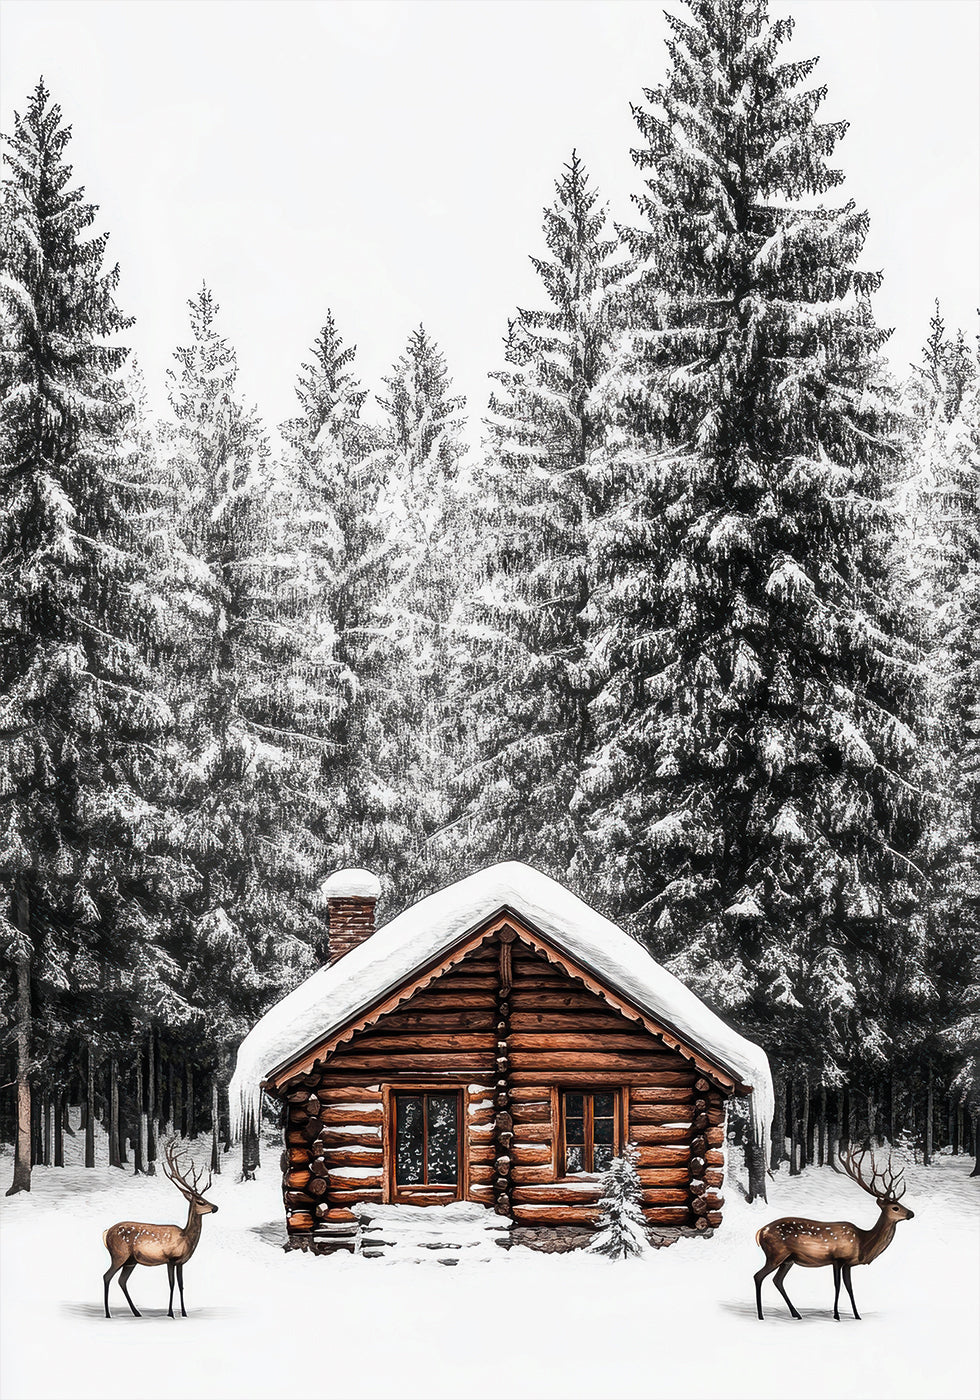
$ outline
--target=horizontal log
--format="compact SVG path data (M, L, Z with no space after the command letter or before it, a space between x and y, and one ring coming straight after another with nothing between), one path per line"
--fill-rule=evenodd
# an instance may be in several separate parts
M554 1135L550 1122L546 1123L523 1123L515 1124L514 1135L514 1143L515 1149L519 1144L551 1143Z
M322 1104L336 1105L355 1102L371 1104L380 1108L382 1102L382 1094L380 1088L374 1089L365 1087L333 1086L321 1083L316 1095Z
M541 1142L529 1143L525 1141L517 1141L515 1133L515 1140L511 1148L511 1154L515 1162L524 1165L542 1165L551 1161L552 1153L550 1142Z
M707 1110L708 1123L712 1127L723 1127L726 1119L726 1110L724 1106L714 1106L709 1103Z
M303 1167L286 1172L284 1178L284 1185L286 1189L296 1191L305 1191L311 1179L310 1169Z
M288 1146L292 1147L296 1147L308 1153L310 1149L309 1141L305 1133L302 1129L290 1128L286 1130L286 1141Z
M442 1054L417 1052L407 1043L406 1048L400 1055L394 1052L376 1053L351 1047L346 1049L342 1061L338 1050L338 1065L343 1064L345 1070L356 1062L362 1066L365 1072L383 1078L395 1072L424 1080L428 1072L449 1071L456 1075L475 1076L492 1069L492 1055L456 1052Z
M678 1188L656 1187L643 1190L641 1197L643 1205L683 1206L687 1207L689 1199L687 1190Z
M330 1169L343 1166L359 1166L363 1167L380 1165L383 1160L383 1150L380 1146L373 1148L358 1146L331 1146L326 1149L324 1161L324 1167Z
M598 1211L596 1206L564 1206L556 1203L545 1204L515 1203L513 1209L514 1218L519 1225L587 1225L596 1226Z
M623 1053L609 1053L598 1050L552 1050L528 1051L512 1050L510 1057L513 1071L544 1072L550 1076L575 1071L601 1072L646 1070L659 1072L659 1067L662 1063L666 1069L675 1068L677 1057L652 1049L631 1055Z
M327 1149L342 1146L361 1146L369 1148L378 1144L381 1138L382 1128L365 1125L352 1125L347 1129L333 1128L326 1128L322 1130L320 1140Z
M288 1121L290 1125L300 1128L305 1125L311 1116L304 1103L302 1104L294 1105L289 1109L288 1116Z
M685 1106L676 1104L647 1104L633 1101L632 1094L629 1109L630 1124L671 1124L690 1128L690 1112Z
M511 1097L515 1105L543 1102L550 1104L550 1089L543 1085L534 1086L530 1084L514 1088L511 1092Z
M714 1127L708 1127L705 1134L709 1147L720 1148L724 1147L724 1129L719 1125Z
M428 1033L445 1034L465 1032L491 1033L496 1023L493 1007L488 1004L462 1010L445 1008L439 1009L412 1010L413 1002L404 1007L394 1011L376 1023L374 1029L385 1030L391 1033L413 1032L423 1036Z
M307 1190L313 1197L322 1197L327 1193L328 1185L326 1179L314 1177L310 1180Z
M430 1188L424 1189L414 1187L403 1189L398 1196L398 1203L412 1205L433 1205L444 1204L454 1201L456 1197L455 1187L440 1191Z
M283 1194L284 1201L287 1208L294 1209L312 1209L314 1202L311 1193L292 1190L286 1190Z
M675 1187L687 1189L689 1178L688 1171L685 1166L675 1167L646 1167L641 1161L638 1172L641 1185L645 1187Z
M642 1159L644 1166L671 1167L683 1167L686 1171L689 1160L689 1151L686 1145L648 1145L642 1149L643 1154Z
M497 1155L495 1141L491 1139L487 1141L475 1142L471 1141L468 1147L468 1158L471 1163L492 1163Z
M521 982L514 985L511 998L511 1017L536 1013L559 1014L574 1012L586 1014L606 1014L617 1017L625 1023L639 1024L619 1014L600 998L582 988L575 990L556 981L534 986Z
M724 1155L721 1150L709 1148L708 1152L705 1155L705 1162L707 1166L724 1167Z
M599 1037L607 1033L631 1033L649 1036L642 1023L625 1018L603 1003L591 997L591 1004L587 1009L568 1007L530 1010L525 1007L520 1010L514 1010L509 1019L510 1034L555 1032L568 1033L572 1030L577 1033Z
M684 1112L685 1116L691 1116L691 1109L695 1096L694 1086L670 1087L660 1084L648 1086L637 1086L630 1089L630 1101L631 1113L634 1105L662 1105L671 1104L688 1106Z
M602 1189L598 1177L584 1179L573 1185L564 1181L515 1185L511 1196L515 1204L543 1204L553 1202L564 1204L590 1204L598 1201Z
M663 1047L661 1043L642 1030L636 1032L622 1031L605 1031L592 1035L583 1031L567 1029L563 1032L547 1031L512 1032L508 1037L508 1051L512 1056L524 1052L566 1052L587 1054L600 1053L604 1054L621 1052L630 1055L672 1056Z
M304 1143L303 1146L291 1146L287 1148L283 1155L287 1158L289 1166L301 1166L307 1164L311 1159L312 1151L309 1143Z
M549 1161L538 1165L528 1165L515 1162L512 1168L511 1174L514 1185L526 1185L543 1184L554 1181L557 1177L553 1162Z
M713 1228L718 1228L722 1223L723 1216L721 1211L712 1211L705 1217L709 1225Z
M462 987L452 991L425 989L417 993L394 1014L398 1014L406 1008L414 1012L427 1012L446 1011L454 1013L484 1012L496 1016L496 1000L493 987L482 990L475 990L471 987Z
M703 1175L703 1179L706 1186L711 1187L719 1187L723 1185L724 1179L724 1174L723 1170L716 1167L706 1167Z
M413 1055L417 1052L428 1054L454 1054L492 1056L495 1051L495 1038L492 1032L464 1031L446 1033L432 1032L422 1032L409 1027L400 1033L385 1027L384 1033L365 1033L355 1038L347 1048L350 1053L388 1054L392 1053Z
M332 1104L321 1108L320 1123L324 1127L362 1125L377 1126L384 1122L384 1114L380 1105L375 1106L360 1101L347 1104Z
M527 1102L513 1101L512 1114L516 1124L536 1122L550 1122L552 1109L550 1098Z
M632 1094L634 1086L641 1086L687 1084L690 1074L668 1070L644 1068L641 1060L637 1060L633 1068L628 1071L617 1071L600 1069L559 1071L547 1065L539 1065L533 1069L511 1068L512 1090L533 1086L541 1087L555 1085L567 1088L579 1087L595 1089L604 1088L619 1089L626 1085Z
M630 1124L630 1135L633 1141L639 1144L650 1144L654 1145L688 1143L690 1130L686 1127L669 1127L661 1124L655 1125Z
M495 1178L497 1174L492 1162L476 1163L470 1159L468 1176L471 1182L486 1184L491 1183Z
M287 1230L291 1233L306 1233L314 1228L314 1216L312 1211L292 1211L287 1218Z
M336 1206L348 1206L359 1203L382 1202L382 1190L376 1189L357 1188L359 1189L336 1188L331 1184L329 1198L332 1204Z
M373 1172L369 1175L347 1174L341 1168L330 1173L329 1183L331 1195L338 1190L380 1190L383 1186L382 1174ZM365 1169L356 1169L357 1173ZM314 1184L311 1182L311 1191Z
M676 1206L644 1206L643 1211L644 1217L649 1221L656 1223L682 1225L692 1219L690 1213L686 1207Z

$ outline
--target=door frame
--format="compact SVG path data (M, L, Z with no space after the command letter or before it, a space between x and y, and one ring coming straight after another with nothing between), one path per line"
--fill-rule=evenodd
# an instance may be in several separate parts
M413 1204L412 1196L429 1196L446 1202L468 1199L469 1162L468 1157L468 1135L465 1129L466 1100L462 1086L456 1083L421 1081L387 1083L382 1085L384 1160L383 1187L383 1202L391 1204ZM457 1100L456 1126L457 1130L457 1179L455 1190L448 1184L431 1186L419 1185L399 1188L396 1184L396 1140L397 1120L395 1099L400 1094L409 1095L438 1094L455 1096ZM437 1204L437 1199L430 1199L417 1204Z

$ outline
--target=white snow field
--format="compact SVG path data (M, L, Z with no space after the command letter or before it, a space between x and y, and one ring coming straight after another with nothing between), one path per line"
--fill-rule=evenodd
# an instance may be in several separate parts
M563 1400L654 1397L822 1400L975 1400L980 1388L980 1178L970 1180L971 1158L943 1156L932 1168L909 1167L906 1202L916 1213L874 1265L853 1272L861 1322L841 1302L842 1321L832 1321L832 1271L792 1269L785 1283L804 1320L793 1322L769 1279L764 1288L766 1321L755 1317L752 1275L764 1260L753 1234L766 1221L789 1212L873 1224L875 1204L847 1179L826 1168L770 1182L770 1204L746 1205L733 1181L726 1186L726 1223L711 1241L684 1240L641 1261L613 1263L587 1254L549 1255L479 1248L456 1267L344 1255L320 1258L282 1251L278 1149L265 1148L265 1166L257 1182L240 1184L231 1154L210 1193L220 1212L204 1220L201 1244L184 1272L189 1318L168 1319L166 1270L137 1268L129 1287L143 1318L132 1317L114 1279L110 1295L113 1320L102 1317L103 1230L119 1219L184 1223L183 1201L162 1175L147 1179L107 1168L103 1139L96 1170L35 1168L33 1192L3 1199L0 1220L0 1390L3 1400L269 1400L301 1396L319 1400L468 1400ZM10 1151L0 1156L0 1186L10 1182ZM82 1146L78 1137L66 1143L74 1160Z

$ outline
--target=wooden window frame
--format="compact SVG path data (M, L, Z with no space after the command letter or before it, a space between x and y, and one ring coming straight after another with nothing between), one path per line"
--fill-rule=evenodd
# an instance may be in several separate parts
M382 1090L384 1123L385 1167L383 1200L388 1203L397 1203L410 1199L412 1193L446 1193L446 1200L465 1200L468 1168L464 1119L466 1108L463 1090L459 1085L436 1082L422 1083L399 1083L384 1085ZM456 1152L457 1168L457 1180L454 1188L452 1183L414 1183L399 1186L396 1174L397 1123L397 1097L401 1095L418 1097L436 1095L455 1095L457 1100L456 1126L457 1138ZM427 1113L424 1117L424 1143L428 1139ZM455 1196L447 1194L455 1188Z
M583 1096L583 1127L584 1145L588 1159L591 1163L594 1150L594 1097L598 1094L611 1094L614 1100L613 1109L614 1137L613 1156L620 1156L626 1135L625 1110L628 1092L626 1088L618 1086L599 1086L593 1087L575 1085L557 1087L555 1104L558 1120L558 1179L574 1179L579 1177L599 1174L603 1169L596 1169L591 1165L578 1172L569 1172L567 1162L565 1096L571 1092Z

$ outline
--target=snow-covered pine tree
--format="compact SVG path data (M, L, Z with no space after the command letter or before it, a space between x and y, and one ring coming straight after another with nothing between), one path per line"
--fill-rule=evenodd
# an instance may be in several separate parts
M159 821L150 796L171 716L155 690L146 655L153 622L145 605L144 570L133 528L140 493L129 424L133 410L121 374L128 353L118 340L129 324L115 303L118 269L104 267L107 237L92 232L96 216L65 158L71 130L40 81L7 142L2 222L4 327L2 383L0 546L5 578L2 602L0 869L15 937L9 950L18 976L18 1141L13 1190L30 1189L30 1066L47 1068L78 1046L79 1031L96 1038L105 1022L107 989L125 982L135 948L153 923L143 900L144 857Z
M384 565L376 574L373 627L376 643L370 666L371 691L366 740L373 770L381 781L373 796L380 809L373 822L378 835L376 866L392 887L396 903L403 904L435 887L438 834L451 817L448 802L450 759L446 734L452 718L447 697L456 692L451 676L459 660L452 621L467 553L470 496L465 475L464 400L454 395L444 355L421 325L385 380L378 454L383 481L378 507L384 538Z
M386 455L378 449L377 434L360 416L367 395L353 371L354 348L346 346L329 311L307 362L302 366L296 389L299 412L281 428L291 450L288 462L296 499L295 526L306 542L313 575L317 576L321 624L332 634L338 686L329 728L330 748L324 756L324 781L329 787L328 811L323 812L324 839L330 866L380 866L408 842L408 832L388 824L390 773L379 773L373 761L387 753L376 713L387 708L390 678L378 617L391 584L389 540L379 503L385 498Z
M182 960L199 1030L220 1069L225 1049L311 964L311 948L322 944L321 920L315 906L316 884L325 862L315 819L337 688L330 633L309 616L311 566L309 553L299 552L292 519L294 500L273 461L265 431L240 397L236 356L216 325L217 308L206 286L190 301L191 343L177 350L170 378L171 422L164 435L163 452L181 550L174 597L170 658L178 723L175 795L179 795L170 836L182 852L189 947Z
M922 1005L903 1009L909 1028L908 1067L926 1082L932 1067L952 1079L953 1094L967 1104L974 1118L980 1110L980 1089L976 1074L976 973L975 950L980 929L980 358L961 333L949 338L937 303L921 363L905 391L910 419L917 431L911 473L897 495L905 507L908 532L903 542L909 557L916 560L927 660L926 715L928 740L927 771L937 796L938 815L923 835L922 856L936 874L923 931ZM951 1010L961 1015L953 1033L948 1030Z
M608 503L593 465L605 438L605 423L593 392L610 365L611 296L624 271L621 253L581 158L574 152L555 184L555 202L543 212L548 259L531 258L542 284L547 310L519 310L505 343L506 370L496 373L479 482L483 526L472 618L475 660L467 675L470 763L463 778L471 859L485 861L514 856L566 880L580 838L571 804L584 756L593 748L590 709L596 671L589 614L596 565L589 552L596 518Z
M629 1142L625 1145L621 1156L614 1158L600 1180L601 1195L598 1228L589 1245L589 1251L614 1259L642 1256L650 1250L646 1221L642 1211L642 1187L638 1171L639 1152L636 1143Z
M880 277L856 269L869 220L851 204L829 207L823 197L844 178L828 161L846 126L816 120L825 89L804 86L817 61L780 61L793 22L770 20L764 0L692 0L689 19L668 15L670 72L634 113L645 143L634 156L647 184L639 203L648 226L628 235L635 255L648 264L608 388L613 407L644 459L635 473L632 508L618 512L598 546L612 568L602 608L612 673L595 709L600 738L583 785L595 878L615 913L702 996L739 1021L782 1062L803 1064L815 1077L882 1068L889 1052L887 985L902 975L901 943L925 882L911 859L919 833L921 796L914 781L917 661L888 566L890 519L882 494L895 414L879 380L878 355L885 338L869 306Z

